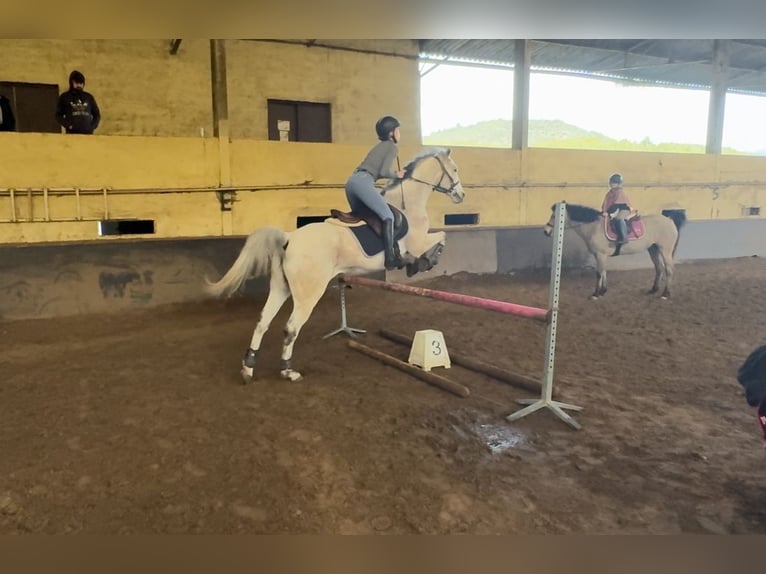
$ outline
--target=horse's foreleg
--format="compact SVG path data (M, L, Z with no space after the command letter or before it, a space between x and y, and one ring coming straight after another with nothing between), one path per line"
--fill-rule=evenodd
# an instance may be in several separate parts
M446 241L446 233L442 231L423 234L419 237L415 236L408 238L407 245L407 251L417 259L407 265L407 275L411 276L417 273L429 270L437 264Z
M604 295L607 291L606 268L606 256L600 253L595 256L597 270L596 275L597 279L596 283L596 287L592 297L594 299Z
M252 383L257 353L260 347L262 339L279 310L290 295L289 289L281 272L273 273L270 283L269 295L261 313L261 316L254 330L250 345L244 356L242 363L241 375L245 384Z

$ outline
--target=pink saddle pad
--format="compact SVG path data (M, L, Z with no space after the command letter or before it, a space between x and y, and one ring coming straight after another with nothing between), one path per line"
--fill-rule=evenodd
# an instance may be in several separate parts
M642 238L645 233L645 226L640 216L636 216L627 221L628 225L628 241ZM616 241L617 236L611 224L612 222L610 218L604 216L604 229L606 237L611 241Z

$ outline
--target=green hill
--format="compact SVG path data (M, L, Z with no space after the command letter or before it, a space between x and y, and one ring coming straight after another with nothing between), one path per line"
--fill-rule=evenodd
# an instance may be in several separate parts
M613 139L598 132L583 129L559 120L530 120L528 137L529 147L637 151L646 151L676 153L704 153L705 145L676 143L652 143L648 138L640 142ZM423 144L433 146L498 147L509 148L512 142L512 120L497 119L466 126L458 126L435 132L423 137ZM737 150L725 148L724 153L739 154Z

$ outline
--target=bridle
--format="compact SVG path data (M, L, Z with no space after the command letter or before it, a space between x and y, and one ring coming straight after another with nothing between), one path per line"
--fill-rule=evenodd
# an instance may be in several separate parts
M409 179L418 183L431 186L431 190L450 195L460 183L460 179L453 179L446 167L438 155L432 155L431 157L438 161L442 171L441 177L439 177L439 181L434 184L429 181L425 181L412 176L402 178L399 182L399 188L402 193L402 209L407 210L407 203L404 197L404 180ZM445 177L448 179L451 185L445 188L442 184ZM381 195L385 196L387 192L391 191L392 187L381 191ZM396 165L400 170L399 159L397 155L396 161Z
M442 170L441 176L438 182L435 184L421 180L411 176L409 179L423 184L432 186L432 190L442 193L451 194L460 183L459 179L453 179L446 167L439 156L432 156L438 161ZM450 183L450 187L445 187L441 184L446 176Z

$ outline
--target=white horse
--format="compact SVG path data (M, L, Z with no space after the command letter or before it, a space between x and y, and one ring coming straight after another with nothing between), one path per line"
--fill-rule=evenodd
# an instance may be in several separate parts
M384 255L382 251L372 256L365 255L349 227L335 219L328 219L322 222L309 224L289 233L274 227L260 227L249 236L237 259L223 277L216 283L207 282L206 292L214 296L229 296L239 290L249 278L270 274L269 294L243 360L241 373L246 384L252 381L257 352L272 320L289 296L293 297L293 310L286 324L281 361L281 377L293 381L301 379L302 374L292 368L293 347L300 331L325 291L329 281L339 274L355 275L384 270ZM428 232L430 224L426 208L431 191L437 191L449 196L454 203L462 203L465 193L449 149L428 149L415 157L405 168L405 177L388 185L383 191L389 203L401 209L408 221L409 231L399 242L401 252L411 265L423 270L431 267L437 260L446 239L445 232Z

